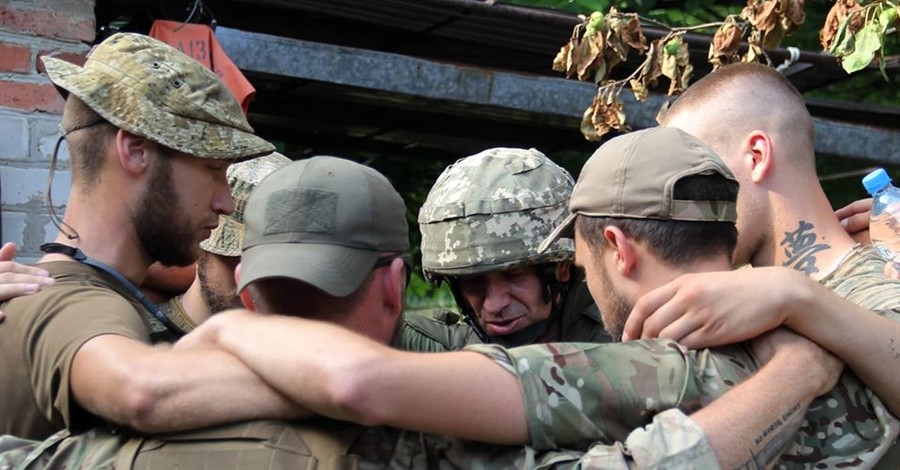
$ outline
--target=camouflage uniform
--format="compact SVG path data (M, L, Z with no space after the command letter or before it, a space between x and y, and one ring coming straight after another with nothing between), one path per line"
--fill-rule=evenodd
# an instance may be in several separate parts
M509 350L487 345L466 348L486 355L517 376L522 384L532 445L538 450L563 446L582 446L594 441L605 443L626 439L628 431L645 423L660 410L676 408L689 413L708 403L754 372L760 365L748 346L734 345L691 352L670 340L644 340L615 345L555 344L533 345ZM896 444L900 422L890 414L880 399L867 389L851 371L846 371L835 388L813 401L793 442L778 462L778 468L900 468L900 449ZM821 282L852 302L900 322L900 282L886 279L883 274L883 259L869 246L854 250L845 262Z
M566 205L574 183L568 172L534 149L494 148L460 160L447 168L436 181L419 213L423 272L428 279L437 283L447 279L464 314L472 314L454 285L455 276L481 274L527 265L537 265L572 260L574 251L572 240L561 240L540 254L536 248L566 214ZM554 300L554 310L543 331L548 330L552 321L559 330L555 339L562 341L607 341L600 317L581 279L573 271L573 277L558 306ZM406 314L401 347L405 349L438 351L459 349L478 340L459 316L439 312L435 314ZM513 345L531 343L541 332L529 336L512 339ZM549 275L542 275L542 283L546 285Z

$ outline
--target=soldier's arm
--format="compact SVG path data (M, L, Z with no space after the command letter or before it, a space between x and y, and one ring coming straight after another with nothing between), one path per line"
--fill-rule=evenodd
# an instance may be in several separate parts
M497 360L486 354L469 351L435 354L418 354L393 350L336 325L303 319L254 315L235 311L217 315L193 334L205 335L208 341L238 355L268 382L297 401L324 415L369 425L382 424L432 433L499 444L529 444L538 450L569 446L583 448L597 440L608 442L627 439L627 432L641 426L648 415L682 404L686 393L698 394L697 389L707 385L724 392L726 382L739 375L716 369L714 360L692 362L684 351L662 341L634 345L544 345L518 349L550 352L551 360L542 360L541 354ZM804 407L821 388L821 381L803 381L786 394L777 389L785 381L783 373L762 375L741 385L745 390L698 416L698 425L717 435L710 441L718 453L721 446L724 459L741 458L755 451L755 446L734 446L736 442L768 446L772 433L760 438L774 421L785 418L804 399ZM740 410L741 419L752 416L738 434L727 426L739 414L726 412L737 404L747 408ZM661 374L654 365L671 366L670 373ZM726 453L731 445L738 448L738 458ZM691 377L710 378L702 384L694 384ZM675 377L674 382L657 383L660 377ZM630 391L626 388L640 381L646 385ZM596 348L596 354L583 354L582 348ZM479 347L503 355L502 348ZM247 338L266 338L266 341L247 341ZM758 394L768 399L761 401L753 396Z
M842 296L805 275L792 269L777 267L745 269L724 273L702 273L683 276L643 296L636 305L626 324L625 333L632 338L664 337L673 339L693 348L727 344L744 340L783 325L812 340L835 354L851 368L863 382L881 398L892 413L900 413L900 374L894 373L900 361L900 282L886 278L879 272L858 275L858 283Z
M237 358L222 351L179 351L154 347L126 337L115 335L102 335L90 339L79 348L72 362L70 382L72 392L79 405L88 411L116 423L124 424L143 432L170 432L254 418L292 418L306 414L304 409L270 387Z
M456 352L424 354L396 350L331 323L288 317L252 314L240 311L229 311L214 316L190 335L194 341L203 340L233 353L260 375L265 381L300 403L324 415L367 425L385 425L449 436L455 436L499 444L519 444L529 441L522 397L516 377L500 368L489 358L474 352ZM248 341L248 338L265 338L265 341Z
M755 339L753 345L756 356L767 363L752 377L702 409L692 414L691 418L705 431L723 468L769 468L787 447L802 422L807 409L813 399L834 387L843 370L843 363L816 344L786 329L780 328Z

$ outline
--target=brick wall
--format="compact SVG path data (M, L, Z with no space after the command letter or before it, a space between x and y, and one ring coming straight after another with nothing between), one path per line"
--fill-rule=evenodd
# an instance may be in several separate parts
M2 242L13 241L19 246L20 259L26 262L35 261L40 255L38 248L42 243L55 237L56 229L50 221L44 195L50 159L59 133L58 128L63 101L47 78L40 74L39 56L48 54L72 61L84 57L95 37L94 0L6 0L0 3L0 201L2 209ZM59 156L58 170L53 183L52 199L57 212L62 216L70 187L70 177L68 153L63 144Z

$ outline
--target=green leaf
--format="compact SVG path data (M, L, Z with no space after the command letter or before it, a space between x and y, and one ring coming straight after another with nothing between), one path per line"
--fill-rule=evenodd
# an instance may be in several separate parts
M888 29L893 23L897 21L898 15L897 9L891 5L887 4L885 8L880 12L878 21L881 27L881 31L882 33Z
M848 28L851 17L847 16L840 24L834 40L831 47L828 52L836 57L842 57L852 52L853 48L853 35L849 33Z
M849 74L863 69L871 63L875 56L876 52L880 50L882 46L882 35L880 32L880 26L877 22L873 22L862 28L856 35L854 39L854 50L843 58L842 62L842 66Z

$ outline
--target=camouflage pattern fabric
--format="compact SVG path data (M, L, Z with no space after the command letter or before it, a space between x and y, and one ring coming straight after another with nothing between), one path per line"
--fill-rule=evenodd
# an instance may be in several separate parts
M102 117L117 127L149 139L166 147L203 158L228 159L243 159L270 153L275 150L273 145L253 134L240 106L227 88L213 72L171 46L144 35L129 33L117 33L105 40L92 51L83 67L50 57L42 57L49 79L56 85L75 95Z
M41 442L27 441L33 444L9 451L0 451L0 469L5 470L85 469L96 470L114 469L119 451L130 437L111 433L98 427L80 435L72 436L65 429ZM10 438L4 435L0 440L0 450L2 450L2 441Z
M504 269L523 264L533 264L571 259L574 251L572 240L561 240L543 255L536 250L541 242L566 214L566 206L574 184L571 175L535 149L494 148L460 160L447 168L436 181L419 213L418 220L422 237L422 262L426 277L474 274Z
M631 431L649 424L655 414L675 407L689 414L706 405L740 381L750 376L760 366L748 347L742 344L728 346L715 355L707 351L691 351L670 340L644 340L616 344L554 343L526 346L507 350L493 345L469 346L466 350L484 354L518 377L522 387L532 446L539 450L561 447L587 448L594 442L608 444L626 440Z
M759 367L749 348L737 344L710 350L690 351L669 340L649 340L610 345L556 344L535 345L507 350L493 346L471 346L466 349L485 354L518 378L522 384L532 445L540 450L560 446L579 447L595 440L605 444L626 439L625 432L644 424L659 411L675 407L689 414L722 394ZM852 372L846 371L834 390L814 400L797 435L778 463L777 468L900 468L900 448L896 444L900 423L874 394L864 386ZM884 278L883 261L869 246L856 249L841 266L823 280L823 284L851 301L896 321L900 321L900 281Z
M200 243L201 250L223 256L236 257L241 256L244 236L244 210L250 194L260 181L277 169L292 162L289 158L277 152L229 166L226 173L227 180L235 203L235 209L231 215L219 215L219 225L213 230L208 238Z
M548 451L539 451L531 447L517 448L468 442L454 441L445 455L447 464L440 468L481 469L518 468L537 469L678 469L714 470L719 468L717 459L703 430L679 410L672 409L657 414L650 425L634 430L625 441L611 444L594 444L586 452L563 449Z
M808 462L816 462L816 468L867 468L900 469L900 449L896 444L900 423L887 409L881 400L847 369L835 388L813 401L792 445L783 455L779 464L779 468L800 468L808 466ZM884 261L872 247L858 247L852 251L846 260L833 272L821 280L822 284L848 300L894 321L900 321L900 281L885 278L883 273Z

